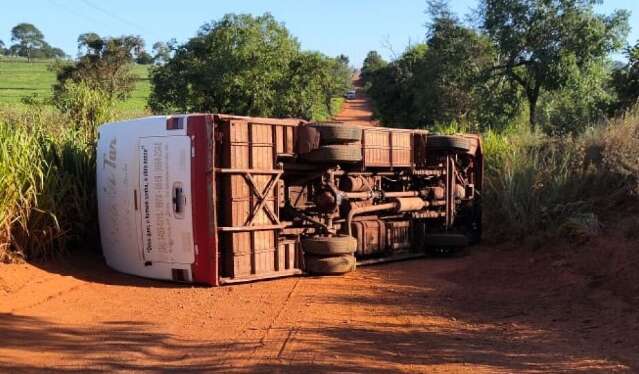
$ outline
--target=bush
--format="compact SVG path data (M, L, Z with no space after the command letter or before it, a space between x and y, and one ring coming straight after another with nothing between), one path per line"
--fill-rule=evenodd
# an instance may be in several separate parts
M85 144L93 144L95 141L95 135L98 125L111 121L115 115L113 114L115 103L111 95L98 88L93 88L83 81L76 83L72 81L67 81L57 97L54 100L57 108L74 120L71 123L71 130L78 132L82 137Z
M110 100L125 100L129 98L135 87L137 76L132 69L135 56L142 50L144 43L140 37L128 35L116 38L103 38L95 34L90 33L81 35L78 40L79 49L85 49L86 53L78 58L76 62L65 62L52 65L51 69L56 72L57 83L53 87L54 99L64 93L66 83L70 81L79 84L85 84L108 95Z

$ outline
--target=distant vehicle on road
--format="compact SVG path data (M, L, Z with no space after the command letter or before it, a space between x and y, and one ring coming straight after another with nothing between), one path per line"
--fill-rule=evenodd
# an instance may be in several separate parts
M356 90L350 90L346 93L345 97L346 99L351 100L356 98Z

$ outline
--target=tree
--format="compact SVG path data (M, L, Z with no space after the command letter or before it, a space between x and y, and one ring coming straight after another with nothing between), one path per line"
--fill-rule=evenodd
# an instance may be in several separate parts
M482 96L478 93L482 85L484 72L492 65L494 54L489 40L472 29L464 26L450 11L445 2L429 2L429 11L431 18L427 32L427 51L416 64L414 75L415 106L419 114L416 119L420 123L430 125L477 118Z
M52 58L63 58L67 57L66 53L61 49L59 48L52 47L47 51L47 55Z
M353 69L349 65L349 60L347 56L343 55L340 55L335 58L327 58L325 61L329 68L329 78L330 78L324 86L324 99L330 109L330 104L332 97L341 97L345 95L347 91L352 88Z
M209 23L201 27L196 37L176 49L175 54L167 63L153 68L151 74L152 90L149 101L150 108L157 112L178 110L187 112L194 111L222 112L248 115L267 116L288 113L287 108L279 108L282 82L288 78L289 66L299 52L299 43L289 33L283 24L277 22L269 13L259 16L227 14L221 20Z
M422 43L411 46L396 60L388 64L379 58L376 52L370 53L365 61L362 70L368 93L374 105L377 117L387 124L393 126L401 125L407 127L416 127L419 123L420 110L415 106L416 84L415 75L416 67L424 57L428 49L427 45Z
M5 47L4 41L0 40L0 53L1 55L5 55L8 54L8 51Z
M50 45L45 41L43 41L41 47L36 49L33 49L32 54L32 58L65 58L66 56L65 52L59 48L55 48Z
M373 50L368 52L366 58L364 59L361 71L361 77L365 83L370 81L374 72L384 67L388 64L381 56L378 52Z
M54 100L63 97L67 81L84 84L93 89L100 90L107 96L110 101L127 99L134 88L134 84L137 77L130 69L135 57L142 51L143 41L138 36L124 36L116 38L88 37L83 37L84 33L78 39L79 49L86 50L86 54L78 58L77 62L61 64L55 67L57 74L57 82L54 86Z
M350 62L350 61L349 57L343 54L341 54L336 57L336 59L337 61L344 65L348 67Z
M301 52L299 44L284 26L267 13L261 16L227 14L222 19L203 25L196 36L183 45L155 43L156 64L151 71L152 91L149 100L149 107L156 112L221 112L257 116L300 117L308 119L324 119L331 115L333 97L343 95L351 86L352 71L345 55L332 58L317 52Z
M158 41L159 42L154 43L152 47L153 55L153 59L154 63L158 64L162 64L167 62L171 57L171 49L167 43Z
M96 53L102 49L104 42L100 36L97 33L91 32L80 34L77 40L78 46L78 56L80 57L84 55L92 53Z
M318 52L302 52L290 61L287 78L281 81L281 86L277 91L282 93L278 95L277 116L290 116L310 119L332 115L331 99L336 96L342 96L350 86L351 71L341 57L331 58Z
M521 87L527 99L529 107L529 123L534 130L537 120L537 103L542 92L559 90L566 85L575 69L581 69L594 60L598 59L619 48L628 31L628 11L617 11L609 16L594 14L593 7L597 0L481 0L480 7L482 28L495 44L502 59L493 69L494 74L502 75Z
M639 103L639 41L633 46L628 46L625 50L625 54L628 60L626 64L620 68L615 70L612 75L612 84L618 97L617 102L613 105L612 110L617 113L622 113L633 107Z
M586 128L601 122L607 115L610 107L615 99L614 90L609 89L608 83L611 72L610 63L607 59L601 58L590 62L583 67L572 72L562 89L548 92L541 96L538 106L538 121L540 126L545 133L557 135L574 134L580 133Z
M27 57L27 58L30 63L33 50L42 47L44 42L44 36L41 31L31 24L27 23L21 23L12 28L11 33L11 41L16 43L16 50L19 55Z
M145 51L141 51L137 56L135 59L136 63L143 65L147 65L152 64L154 60L152 56L148 53Z
M510 86L499 77L491 77L485 73L492 67L496 54L488 38L471 28L464 26L450 11L443 1L429 2L430 21L427 25L427 42L411 46L397 59L388 64L374 51L369 53L362 69L368 92L374 104L377 116L388 125L400 125L404 127L433 126L437 124L447 124L454 121L467 123L481 127L501 127L518 112L520 100Z

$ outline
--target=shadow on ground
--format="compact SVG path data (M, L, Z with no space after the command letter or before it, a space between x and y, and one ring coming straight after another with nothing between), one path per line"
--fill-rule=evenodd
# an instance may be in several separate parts
M149 279L127 274L120 273L108 267L104 258L101 254L96 251L76 251L75 253L61 256L47 261L31 261L30 264L47 272L60 275L73 277L87 282L111 285L118 285L136 287L173 288L178 288L193 287L193 284L185 284L173 282Z

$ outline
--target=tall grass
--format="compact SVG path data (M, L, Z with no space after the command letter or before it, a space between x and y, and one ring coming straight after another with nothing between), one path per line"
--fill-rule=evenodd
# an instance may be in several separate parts
M10 261L22 258L48 257L65 251L68 247L96 234L96 207L94 173L95 163L93 145L86 142L84 133L72 130L68 125L70 118L50 110L12 111L4 109L0 113L0 191L0 261Z
M485 184L483 200L485 207L485 228L496 240L511 239L519 240L533 237L580 236L596 234L601 226L600 215L618 204L635 200L637 190L639 151L639 117L634 113L609 125L592 129L577 137L551 137L528 131L525 127L503 134L488 132L484 134L483 141L485 155Z

